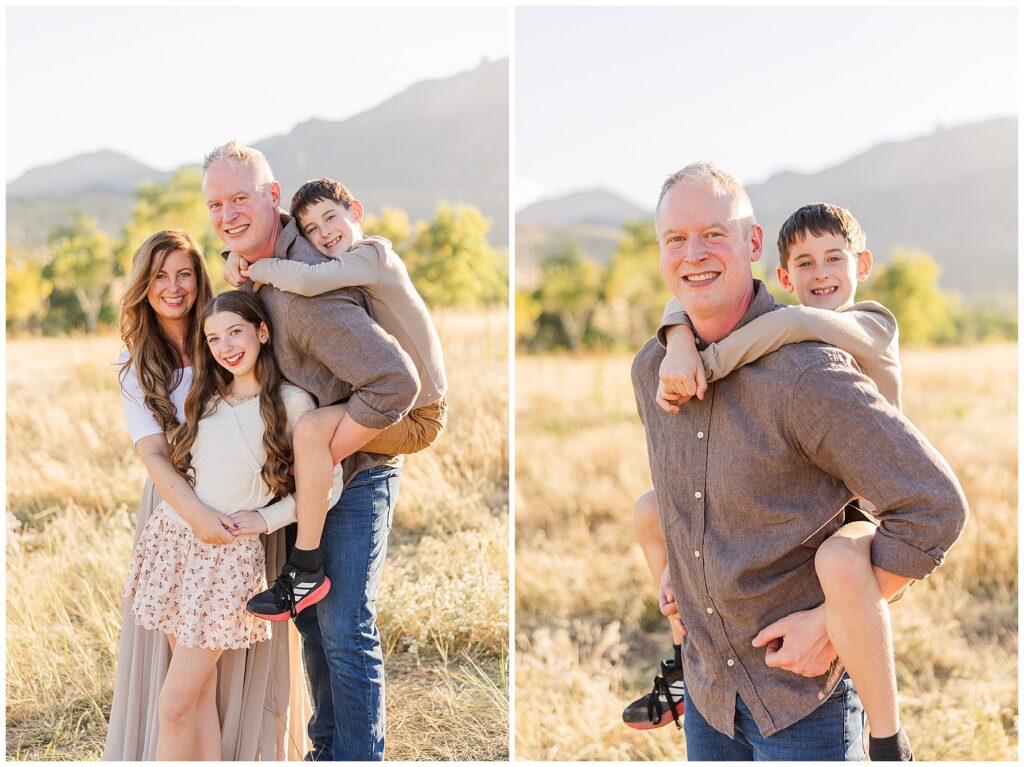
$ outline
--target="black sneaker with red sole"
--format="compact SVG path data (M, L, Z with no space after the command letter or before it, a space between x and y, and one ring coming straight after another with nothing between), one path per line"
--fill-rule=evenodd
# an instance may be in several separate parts
M684 711L683 693L684 689L683 672L682 668L677 668L674 659L661 662L661 673L655 677L652 691L633 702L623 710L623 722L634 729L647 730L659 728L674 721L677 728L681 728L680 718Z
M245 609L257 617L270 621L282 621L295 618L298 613L324 598L330 590L330 580L326 577L323 568L313 571L302 571L287 563L273 586L250 599Z

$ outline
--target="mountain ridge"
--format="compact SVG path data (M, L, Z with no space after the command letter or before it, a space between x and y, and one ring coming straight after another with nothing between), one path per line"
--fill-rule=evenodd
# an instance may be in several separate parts
M937 129L929 134L904 140L882 142L813 174L783 171L747 188L759 223L765 231L765 261L772 272L777 261L776 233L787 216L802 205L823 200L847 207L861 223L877 263L886 263L895 247L925 249L943 268L940 284L969 296L1015 289L1017 273L1017 117L1004 117ZM547 216L565 196L532 204L534 218L546 220L526 222L527 248L519 250L519 219L517 215L517 257L525 266L516 273L528 278L537 274L536 266L548 250L557 247L571 227L588 227L588 213L578 212L570 219ZM595 244L590 256L605 262L616 242ZM593 243L600 233L586 229ZM637 207L620 197L620 206ZM642 217L652 218L654 211L643 211Z
M343 181L372 213L386 206L404 209L412 221L430 219L440 201L474 204L493 222L488 239L498 247L508 244L508 58L482 61L475 69L415 83L370 109L339 122L310 117L288 131L252 144L265 153L282 187L285 206L300 184L314 176L330 176ZM40 246L49 230L69 219L76 207L99 219L101 228L116 235L131 216L134 190L144 181L165 181L171 174L151 168L118 151L102 149L30 169L8 184L8 239L23 247Z

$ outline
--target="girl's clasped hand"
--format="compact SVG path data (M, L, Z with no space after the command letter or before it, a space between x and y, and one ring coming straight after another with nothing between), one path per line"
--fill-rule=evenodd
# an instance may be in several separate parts
M205 543L215 545L225 545L240 537L254 536L268 532L266 521L257 511L243 510L227 515L211 510L209 514L190 524L198 539Z

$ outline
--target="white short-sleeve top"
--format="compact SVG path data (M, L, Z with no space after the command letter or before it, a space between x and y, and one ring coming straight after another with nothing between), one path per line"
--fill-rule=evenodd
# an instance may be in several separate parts
M124 377L121 386L122 401L127 425L134 445L145 436L163 433L163 429L152 412L145 405L144 394L133 364L129 366L128 371ZM184 403L192 384L193 376L192 366L181 368L182 377L178 384L170 393L170 398L175 407L179 421L184 422ZM119 357L119 369L130 357L125 349Z

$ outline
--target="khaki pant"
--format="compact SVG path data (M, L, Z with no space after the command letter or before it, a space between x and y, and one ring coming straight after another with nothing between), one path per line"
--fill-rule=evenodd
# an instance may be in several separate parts
M411 411L399 421L381 432L360 449L361 451L389 455L409 454L421 451L434 443L446 427L447 419L447 403L443 397L437 401Z

